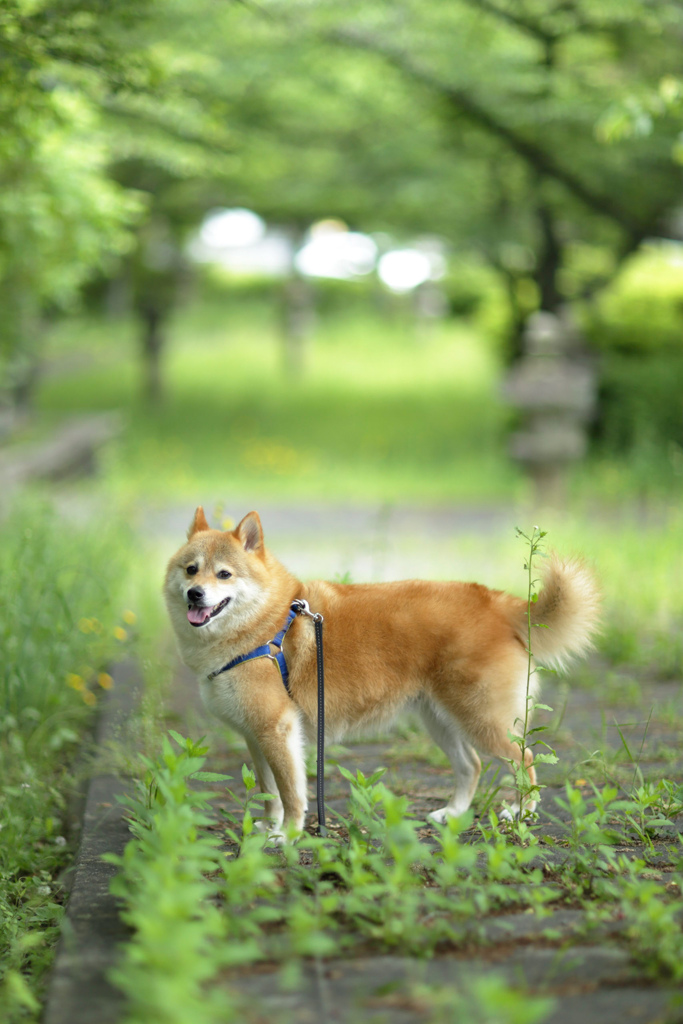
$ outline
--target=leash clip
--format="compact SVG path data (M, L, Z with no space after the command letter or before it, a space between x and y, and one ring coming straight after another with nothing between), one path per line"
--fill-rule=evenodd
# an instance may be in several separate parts
M299 614L303 615L312 619L316 622L322 623L324 620L322 614L312 612L307 601L303 599L298 599L293 602L291 607Z

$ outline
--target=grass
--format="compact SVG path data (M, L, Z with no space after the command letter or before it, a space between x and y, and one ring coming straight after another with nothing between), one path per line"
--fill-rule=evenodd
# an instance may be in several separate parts
M320 318L309 344L302 377L289 374L274 304L241 297L233 291L182 307L172 319L164 362L165 399L158 410L150 410L142 396L135 322L129 319L66 319L53 328L47 351L53 367L43 381L37 399L44 429L66 414L113 408L125 411L125 438L108 465L108 481L116 493L134 497L228 499L233 495L267 498L429 502L516 501L530 497L527 484L506 455L510 414L498 399L503 370L496 345L463 321L444 321L420 341L406 320L351 306ZM573 474L572 494L616 507L626 500L678 500L683 489L683 469L675 449L660 451L651 445L618 459L597 455Z
M125 547L120 530L100 527L66 529L50 508L24 499L4 524L4 542L0 554L0 616L3 656L0 668L0 814L0 1016L8 1022L37 1019L46 974L58 934L65 896L61 875L73 860L75 837L69 830L68 800L75 790L74 760L83 750L83 739L100 696L113 684L105 666L121 650L130 634L132 613L123 606L122 587Z
M150 411L139 397L137 357L129 323L63 325L53 339L53 352L88 350L89 360L80 371L48 378L40 389L39 406L46 417L104 408L124 408L128 423L122 446L107 468L112 487L121 493L168 498L241 494L286 498L315 497L351 501L410 499L428 501L508 498L519 486L519 477L505 460L504 411L496 401L497 361L491 348L463 325L446 324L425 344L406 336L401 327L354 313L320 325L301 380L282 373L280 347L274 327L264 316L242 311L231 319L228 311L216 305L187 311L175 321L165 366L166 397L159 411Z

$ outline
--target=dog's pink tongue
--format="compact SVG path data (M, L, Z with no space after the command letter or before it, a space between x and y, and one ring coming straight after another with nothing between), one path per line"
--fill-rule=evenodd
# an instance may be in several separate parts
M200 625L207 621L211 613L211 608L189 608L187 615L189 622L196 625Z

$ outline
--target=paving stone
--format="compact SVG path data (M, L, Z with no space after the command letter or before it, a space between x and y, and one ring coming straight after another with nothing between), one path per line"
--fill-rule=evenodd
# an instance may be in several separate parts
M680 994L673 990L633 985L595 990L579 993L566 993L558 995L555 1009L543 1024L676 1024L683 1019L678 1001Z
M397 956L369 956L354 960L333 959L318 965L307 963L294 991L283 987L279 971L272 969L252 974L242 972L229 976L230 987L257 1010L260 1020L272 1020L280 1016L293 1024L305 1024L309 1021L351 1022L390 1020L399 1024L412 1024L432 1017L425 999L416 994L415 987L434 992L453 990L453 1001L477 979L491 977L494 972L510 984L537 994L551 995L556 1005L546 1024L654 1024L665 1019L663 1014L678 994L675 990L628 984L632 977L627 956L619 950L584 947L565 952L556 950L520 949L505 957L438 957L424 962ZM681 1020L667 1015L666 1021Z
M118 945L127 939L129 931L119 918L117 900L109 893L109 884L117 868L102 861L102 854L110 852L121 854L130 836L118 798L127 791L127 784L112 774L100 774L91 778L88 788L79 849L63 926L48 989L42 1024L118 1024L123 1008L123 995L107 981L107 973L116 961ZM125 663L112 669L114 688L106 693L96 732L95 751L104 749L108 743L121 741L126 721L136 704L141 683L135 664Z

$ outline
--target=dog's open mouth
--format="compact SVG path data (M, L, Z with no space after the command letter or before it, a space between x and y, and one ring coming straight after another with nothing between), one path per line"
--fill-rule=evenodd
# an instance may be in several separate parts
M219 603L213 606L198 607L192 605L188 605L187 619L195 627L203 626L217 615L227 606L231 599L227 597Z

